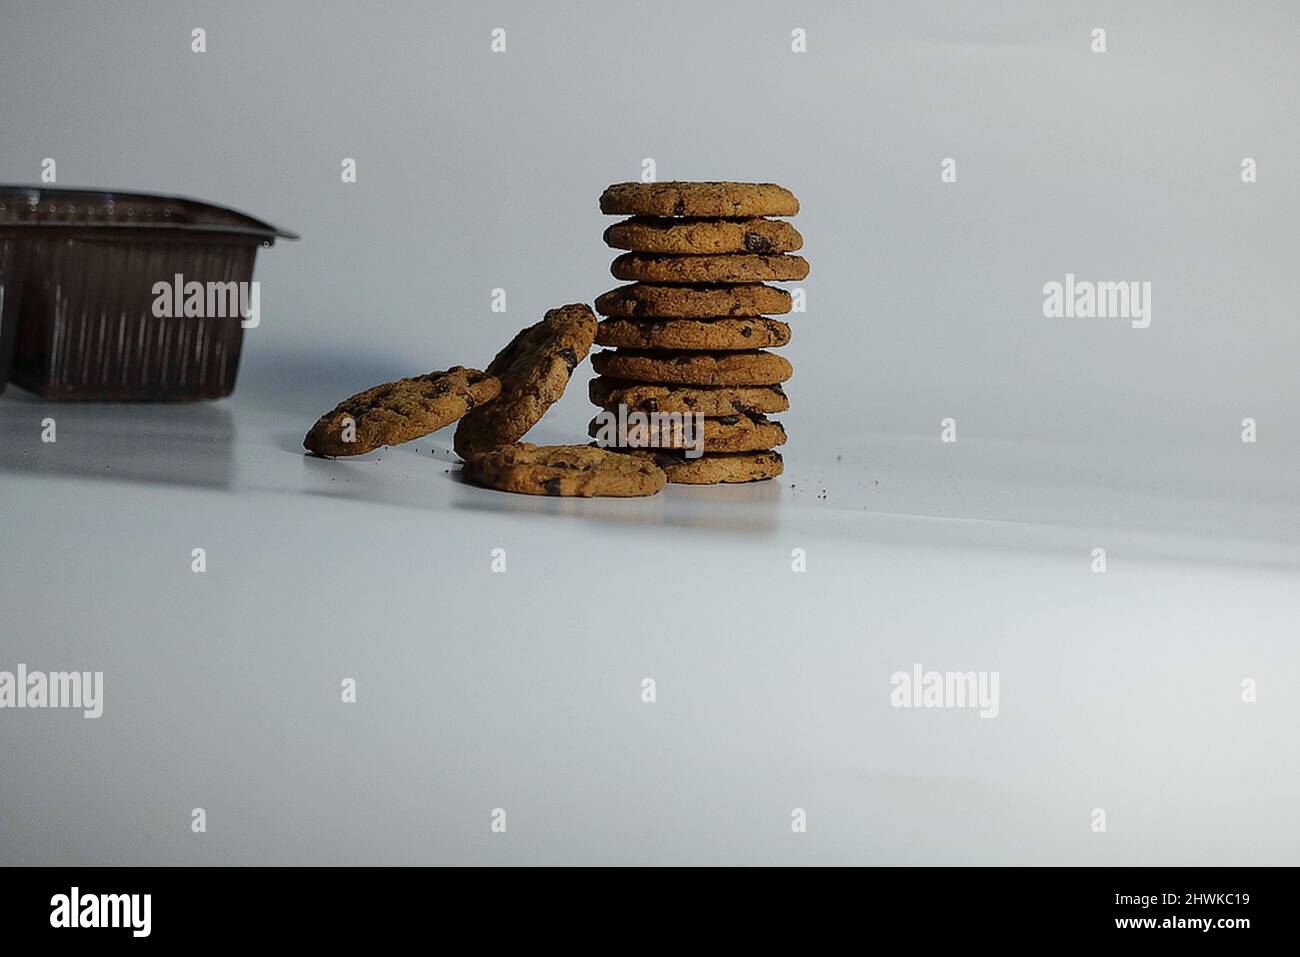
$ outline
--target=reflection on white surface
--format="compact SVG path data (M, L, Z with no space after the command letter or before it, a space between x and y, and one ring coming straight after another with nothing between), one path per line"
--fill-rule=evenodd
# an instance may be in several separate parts
M1300 533L1296 495L1288 478L1300 470L1300 453L1274 443L1259 447L1242 444L1229 429L1201 444L1059 446L964 437L957 445L942 444L934 436L815 434L792 429L785 475L775 481L720 487L670 486L663 494L647 499L560 499L514 495L477 488L462 481L450 431L346 460L307 456L300 447L306 418L274 411L255 394L215 403L143 404L51 403L13 389L0 399L0 428L8 439L0 449L0 462L9 473L100 480L86 487L135 482L224 489L229 492L300 496L421 509L561 517L597 523L626 523L761 533L798 523L824 524L824 534L854 538L864 533L848 514L1025 525L1020 534L1042 540L1032 527L1099 529L1138 537L1141 547L1172 558L1161 541L1183 539L1188 559L1293 562ZM529 437L530 442L580 442L550 415ZM933 535L968 538L974 533L914 522L921 542ZM57 443L41 442L41 422L48 416L57 421ZM984 529L992 542L1013 533Z
M235 436L232 412L222 403L146 404L46 402L13 386L0 399L0 432L6 439L0 446L0 466L13 473L30 472L59 477L228 488L233 481ZM42 441L43 422L53 419L55 442Z
M1293 810L1300 787L1292 739L1300 708L1287 689L1299 681L1296 505L1279 460L1187 448L1106 456L965 440L955 449L921 437L794 435L782 480L725 489L676 488L643 500L561 500L492 493L460 482L446 433L346 462L307 458L297 448L310 417L269 411L254 395L207 406L51 406L14 393L1 397L6 625L0 665L104 670L105 713L92 730L56 714L8 713L0 723L5 772L6 860L17 863L294 862L875 862L1281 863L1300 852ZM890 674L916 665L1000 672L1000 716L890 708ZM185 814L204 805L214 826L203 843L190 840ZM510 809L509 841L494 841L483 821L493 806ZM791 807L808 810L809 832L794 838L787 826ZM358 704L337 702L342 677L358 680ZM58 443L41 444L39 421L56 416ZM1092 808L1107 808L1109 832L1090 833ZM537 441L572 439L549 417ZM643 677L657 679L657 703L639 702ZM207 549L208 572L190 572L192 548ZM1240 701L1243 678L1259 681L1258 703ZM1094 547L1108 549L1107 573L1089 570ZM791 572L793 548L806 551L807 573ZM509 556L505 575L490 570L494 548Z

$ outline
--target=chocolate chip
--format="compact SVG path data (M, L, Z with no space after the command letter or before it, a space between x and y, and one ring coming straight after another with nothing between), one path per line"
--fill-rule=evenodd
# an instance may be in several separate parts
M744 326L741 331L741 335L746 338L752 337L752 328L748 326Z
M658 409L657 399L650 398L643 401L641 404L643 410L649 412L656 412Z
M571 347L567 347L559 353L571 372L575 368L579 361L576 351Z
M769 253L774 251L774 244L768 239L757 233L751 232L746 232L743 238L744 246L748 251L756 253Z
M721 417L717 420L724 425L733 425L737 424L739 420L739 416L735 415L730 415L728 416Z
M541 486L548 495L559 495L561 492L561 480L558 476L541 482Z
M679 198L674 205L674 215L679 216L684 215L686 206L683 198Z
M683 396L683 403L689 408L694 408L696 405L696 398L689 396Z
M471 393L466 392L463 396L464 403L466 408L466 413L475 407L475 400Z

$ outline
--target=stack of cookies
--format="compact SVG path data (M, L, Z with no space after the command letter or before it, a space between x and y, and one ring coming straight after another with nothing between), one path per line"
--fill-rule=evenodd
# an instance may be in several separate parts
M792 303L789 292L766 283L804 280L809 271L807 261L790 253L802 247L802 236L782 217L797 214L800 203L790 191L777 185L724 182L631 183L613 184L600 197L601 212L632 217L609 227L603 236L608 246L626 251L610 267L615 278L631 281L600 296L594 306L602 316L594 342L614 349L593 355L593 368L601 375L590 382L590 399L603 410L703 416L703 455L697 445L689 455L681 435L661 431L634 454L652 456L671 482L693 484L758 481L782 474L782 457L774 448L787 440L782 425L766 416L787 410L789 404L781 385L793 373L790 362L770 350L789 343L790 326L769 316L789 313ZM601 415L588 428L593 437L602 432Z

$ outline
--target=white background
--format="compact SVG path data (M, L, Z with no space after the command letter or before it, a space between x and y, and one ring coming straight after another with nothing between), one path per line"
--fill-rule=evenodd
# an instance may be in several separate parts
M200 406L48 406L12 388L1 398L0 668L104 670L105 716L0 711L0 861L20 863L852 862L863 863L1294 863L1297 858L1297 560L1296 248L1300 15L1292 4L815 5L739 4L9 4L0 13L0 182L32 183L52 156L62 185L177 192L241 208L303 235L259 254L263 325L249 334L234 397ZM533 500L470 488L457 481L448 433L345 463L304 459L298 444L315 417L345 395L383 380L458 363L482 366L521 325L613 286L596 198L608 182L639 177L642 157L656 158L659 178L777 180L802 199L809 312L795 316L785 478L732 490L678 488L638 502ZM889 675L918 663L933 669L1000 671L1001 715L891 709ZM1042 317L1042 286L1069 271L1084 279L1152 282L1152 324ZM586 364L530 440L579 441L589 417ZM358 703L338 702L342 677L357 678ZM489 30L507 28L508 53L489 52ZM208 549L207 575L190 574L192 548ZM191 808L208 810L208 834L190 833ZM59 442L38 441L44 416L57 417ZM358 183L340 182L341 158L357 158ZM641 678L657 679L658 703L640 703ZM487 829L493 807L509 813L505 836ZM207 29L207 54L190 53L191 28ZM957 159L958 183L939 182L942 158ZM807 29L808 53L790 52L791 28ZM951 416L959 442L940 444L939 419ZM793 547L808 550L808 573L789 571ZM794 807L808 811L808 834L790 833ZM508 550L506 575L488 569L494 547ZM507 289L508 312L489 311L492 288ZM1240 182L1245 156L1258 160L1259 182ZM1089 51L1096 26L1107 28L1108 53ZM1089 570L1094 547L1107 548L1108 572ZM1246 677L1259 681L1258 703L1239 700ZM1259 442L1240 441L1246 416L1258 420ZM1089 830L1095 807L1107 809L1107 833Z

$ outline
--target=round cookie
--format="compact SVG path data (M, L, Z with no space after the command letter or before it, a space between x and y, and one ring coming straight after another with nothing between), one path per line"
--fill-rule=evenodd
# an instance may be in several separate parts
M787 436L781 423L770 420L761 414L751 413L717 418L702 418L703 436L687 430L695 425L693 419L689 425L684 422L637 425L627 424L626 445L620 446L613 441L607 447L666 449L696 448L702 438L704 452L730 452L766 450L786 443ZM617 439L615 422L605 421L615 414L607 412L597 416L589 423L588 434L595 439Z
M731 254L727 255L666 255L629 252L617 257L611 265L612 276L623 280L659 283L728 283L801 281L808 275L810 267L806 259L796 255Z
M626 454L652 459L665 473L670 483L704 485L726 483L741 483L765 480L781 475L783 471L783 457L776 451L735 452L729 453L708 453L691 459L679 452L656 450L629 450Z
M382 446L411 441L451 424L479 405L495 398L501 390L501 382L492 374L456 366L447 370L399 380L374 387L346 399L319 419L305 437L303 444L311 453L326 456L347 456L364 454Z
M594 404L614 412L621 404L632 411L694 413L717 417L749 412L778 413L789 409L788 398L780 385L757 386L710 387L630 382L601 376L589 381L589 397Z
M612 318L599 322L595 344L614 347L681 350L739 350L785 346L790 341L791 331L787 324L775 319L758 317L705 319L646 318L640 319Z
M608 186L600 197L600 211L607 214L686 217L726 217L791 216L799 213L799 201L788 189L770 183L708 182L667 181L663 182L625 182Z
M543 320L521 331L489 364L488 373L501 379L500 395L492 403L476 408L462 419L456 430L453 445L460 456L518 441L563 393L574 368L588 354L594 340L598 320L585 304L571 304L547 311Z
M635 350L603 351L592 356L592 364L596 372L616 378L634 381L717 386L744 385L772 385L788 380L793 372L791 364L782 356L761 350L728 352L662 352Z
M715 254L752 253L765 255L797 251L803 246L802 236L789 222L755 218L739 220L711 219L681 219L632 218L609 226L604 233L604 242L613 248L650 253L689 254Z
M666 482L665 474L650 460L639 460L614 452L582 445L541 446L520 444L502 446L470 455L463 469L464 477L476 484L502 491L537 495L590 497L595 496L629 497L651 495L661 490Z
M701 285L693 286L648 284L639 282L615 288L599 296L595 302L595 309L605 316L642 317L705 318L747 316L788 313L792 307L792 296L785 290L761 284Z

